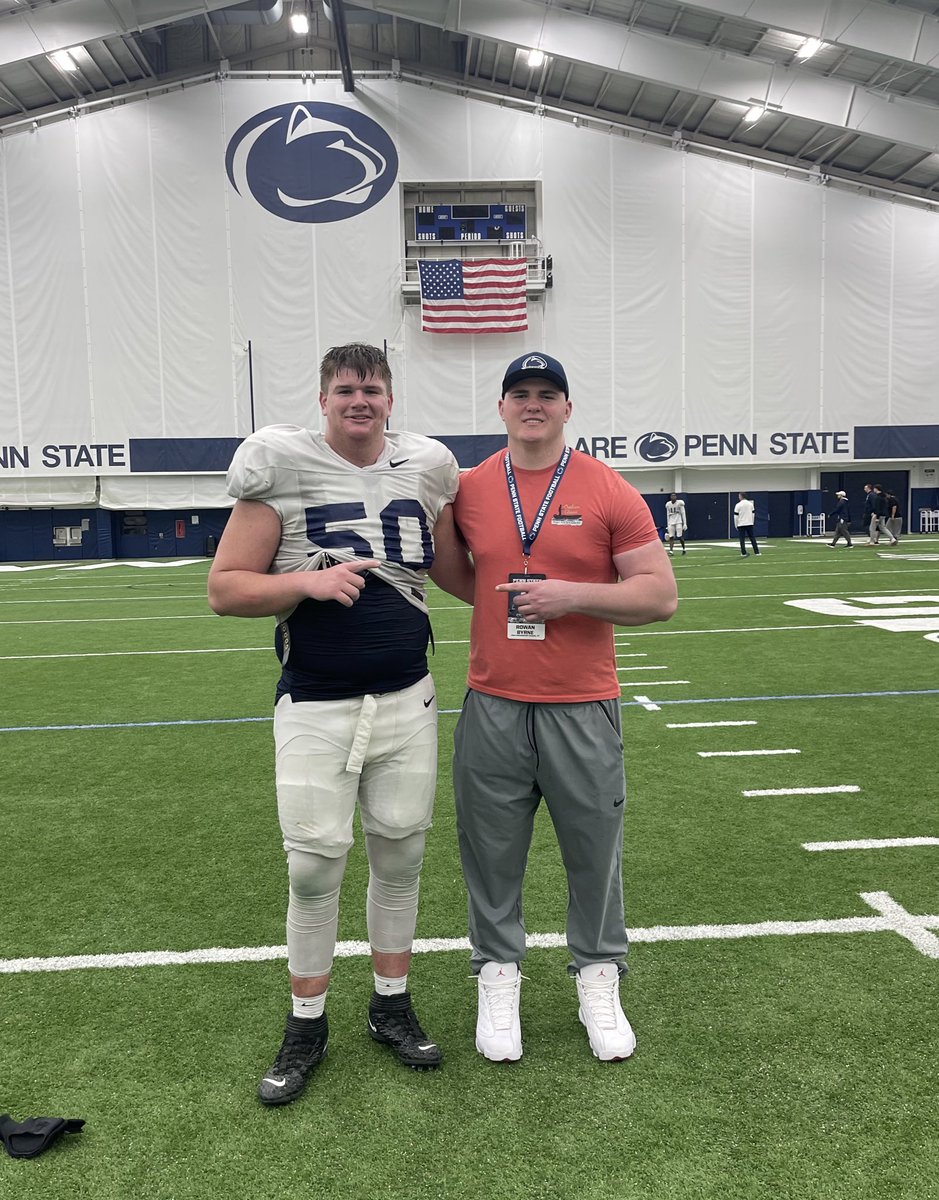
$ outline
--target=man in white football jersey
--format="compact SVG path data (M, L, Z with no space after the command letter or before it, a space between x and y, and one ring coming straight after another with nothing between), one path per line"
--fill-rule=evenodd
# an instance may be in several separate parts
M672 556L676 538L680 543L683 555L686 554L684 535L687 529L685 502L672 492L666 506L666 517L668 548L668 553Z
M272 425L249 435L234 456L226 483L236 502L209 575L209 602L222 615L277 617L275 645L282 665L274 716L277 804L288 864L287 945L293 1000L280 1053L258 1087L261 1102L275 1106L297 1098L327 1050L326 1000L337 933L340 886L353 836L353 814L358 803L370 866L366 910L376 987L369 1003L368 1028L372 1038L391 1047L400 1061L413 1068L435 1068L443 1062L439 1047L421 1028L407 988L426 830L430 825L436 784L437 707L425 656L430 630L423 586L436 558L444 571L450 555L466 569L465 553L457 550L450 505L458 486L458 463L440 441L386 428L393 401L390 367L381 349L353 343L329 350L321 363L320 404L325 420L325 434L289 425Z

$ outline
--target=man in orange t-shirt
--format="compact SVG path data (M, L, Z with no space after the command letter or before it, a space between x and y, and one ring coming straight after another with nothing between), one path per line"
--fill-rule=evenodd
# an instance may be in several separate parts
M521 896L535 813L543 797L557 833L570 891L567 931L582 1020L594 1054L607 1061L628 1058L636 1040L620 1005L619 982L627 949L622 886L622 845L625 786L619 686L612 628L669 619L678 604L674 577L648 508L636 490L609 467L565 445L565 425L572 413L566 374L560 362L540 352L516 359L506 370L498 409L508 432L508 446L463 476L453 513L474 560L475 582L468 693L455 735L454 778L461 857L468 890L473 969L478 975L477 1050L492 1061L515 1061L522 1055L519 998L525 941Z

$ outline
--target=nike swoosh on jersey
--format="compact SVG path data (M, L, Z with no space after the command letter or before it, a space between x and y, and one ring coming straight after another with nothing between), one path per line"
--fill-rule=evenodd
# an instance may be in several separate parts
M406 458L401 460L389 460L389 467L396 468L406 463L410 460Z
M431 697L430 699L424 701L423 704L425 708L429 707L434 701L435 697Z

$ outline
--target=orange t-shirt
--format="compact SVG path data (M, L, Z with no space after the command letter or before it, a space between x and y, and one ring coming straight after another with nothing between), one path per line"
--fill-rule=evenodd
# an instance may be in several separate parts
M509 594L493 590L525 567L521 539L508 489L504 463L505 451L498 452L462 476L454 507L455 519L472 553L476 574L468 684L475 690L524 702L578 702L619 698L612 624L576 613L546 622L545 640L511 640L507 636ZM659 540L648 506L633 486L604 464L579 451L574 451L535 541L527 569L533 574L581 582L612 583L618 579L612 556ZM530 528L557 467L526 471L513 465L526 528Z

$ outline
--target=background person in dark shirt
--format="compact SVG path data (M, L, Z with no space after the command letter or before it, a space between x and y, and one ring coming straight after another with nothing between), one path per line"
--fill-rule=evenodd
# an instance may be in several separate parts
M868 530L868 545L872 542L875 522L874 507L874 485L868 481L864 486L865 497L862 518L863 527Z
M837 491L836 496L836 504L833 510L829 515L829 519L836 522L834 537L829 545L833 548L837 545L839 538L844 536L848 548L852 548L853 544L850 533L851 515L845 491Z
M870 545L878 545L881 532L885 533L890 539L889 543L892 547L897 544L897 540L887 526L886 520L887 516L887 499L882 485L874 483L872 494L872 517L870 527Z
M886 511L886 529L893 539L893 544L898 544L902 530L902 514L897 496L888 491L885 495Z

